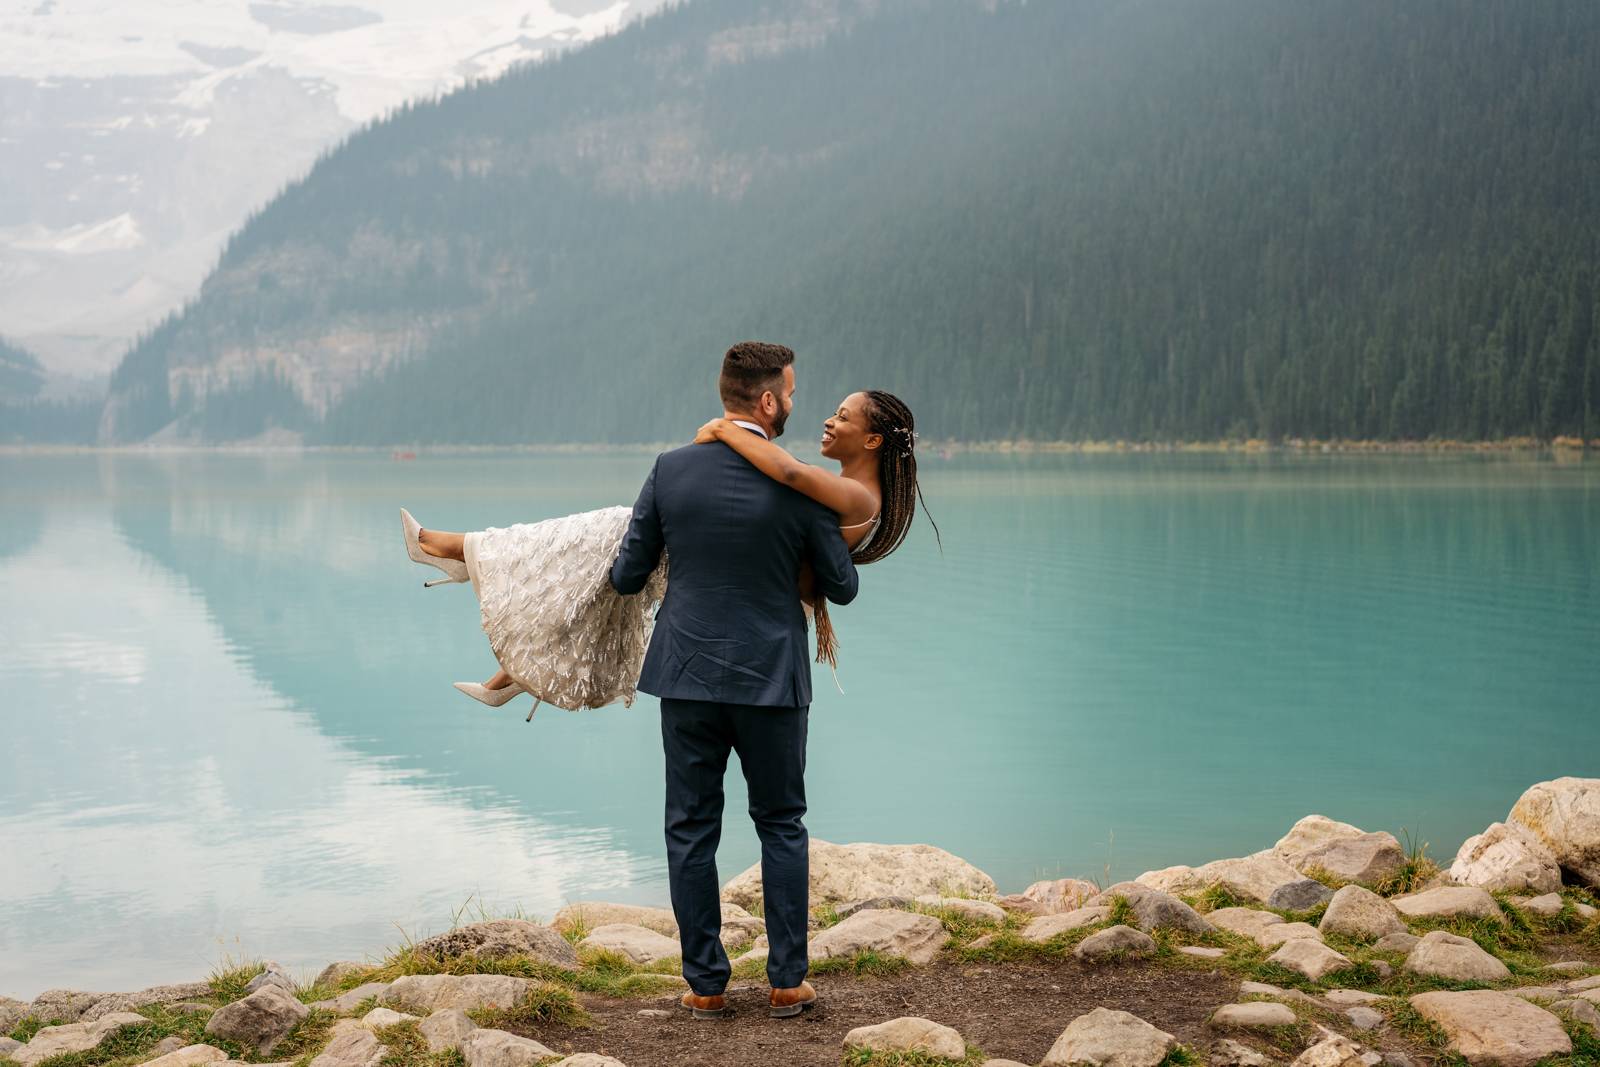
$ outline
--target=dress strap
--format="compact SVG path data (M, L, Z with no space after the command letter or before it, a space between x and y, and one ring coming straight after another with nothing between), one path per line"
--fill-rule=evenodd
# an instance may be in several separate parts
M841 525L838 529L845 530L849 530L856 529L876 523L881 515L881 510L880 513L876 514L870 519L860 523L847 525Z

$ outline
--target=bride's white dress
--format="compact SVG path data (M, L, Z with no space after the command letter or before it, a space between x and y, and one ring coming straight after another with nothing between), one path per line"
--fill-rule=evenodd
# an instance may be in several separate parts
M538 700L569 710L591 709L617 702L632 705L654 618L667 587L666 556L638 595L623 597L610 586L610 570L631 517L631 508L617 506L530 523L465 534L463 556L480 605L482 626L496 658L510 677ZM876 536L881 516L874 516L857 552ZM809 625L811 605L804 605Z
M482 627L503 670L537 699L571 711L594 708L620 701L631 707L656 610L666 590L667 568L665 557L639 595L622 597L612 589L608 575L631 517L631 509L621 506L465 534L463 555L480 604Z

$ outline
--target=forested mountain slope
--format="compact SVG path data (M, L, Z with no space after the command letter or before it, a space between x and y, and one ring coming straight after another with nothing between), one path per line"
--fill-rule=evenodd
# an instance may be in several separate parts
M819 415L852 387L900 391L933 438L1485 437L1597 432L1600 421L1600 122L1600 7L1587 0L1315 3L896 0L692 0L564 57L406 109L351 138L238 232L194 302L138 342L115 373L100 440L238 440L273 429L333 443L681 440L712 409L716 359L728 343L751 336L790 344L800 353L805 410Z

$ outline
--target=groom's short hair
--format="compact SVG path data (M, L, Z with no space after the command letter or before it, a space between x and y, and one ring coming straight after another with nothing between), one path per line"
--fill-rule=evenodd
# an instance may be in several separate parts
M755 409L763 393L770 390L776 395L782 389L783 369L794 362L794 352L786 346L756 341L745 341L734 345L725 352L719 382L719 389L725 409L736 412L747 412Z

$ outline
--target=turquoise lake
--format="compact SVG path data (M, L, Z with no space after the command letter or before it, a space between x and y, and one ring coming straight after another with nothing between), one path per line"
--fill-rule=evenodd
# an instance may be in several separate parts
M858 602L837 612L842 694L819 668L810 725L808 827L825 841L931 842L973 861L1011 892L1043 876L1119 877L1260 850L1311 811L1425 841L1446 864L1464 838L1503 816L1528 784L1560 775L1600 775L1600 463L1513 456L1125 455L928 457L923 488L944 536L942 554L924 522L899 554L863 570ZM0 994L28 999L48 987L117 990L202 977L226 955L276 958L307 978L330 959L361 958L483 912L547 917L569 899L666 903L659 724L654 699L585 713L480 706L449 686L493 672L469 586L421 587L432 572L404 558L396 509L408 506L426 526L469 530L633 501L650 455L294 454L0 456ZM729 878L758 857L738 773L731 768L720 874Z

